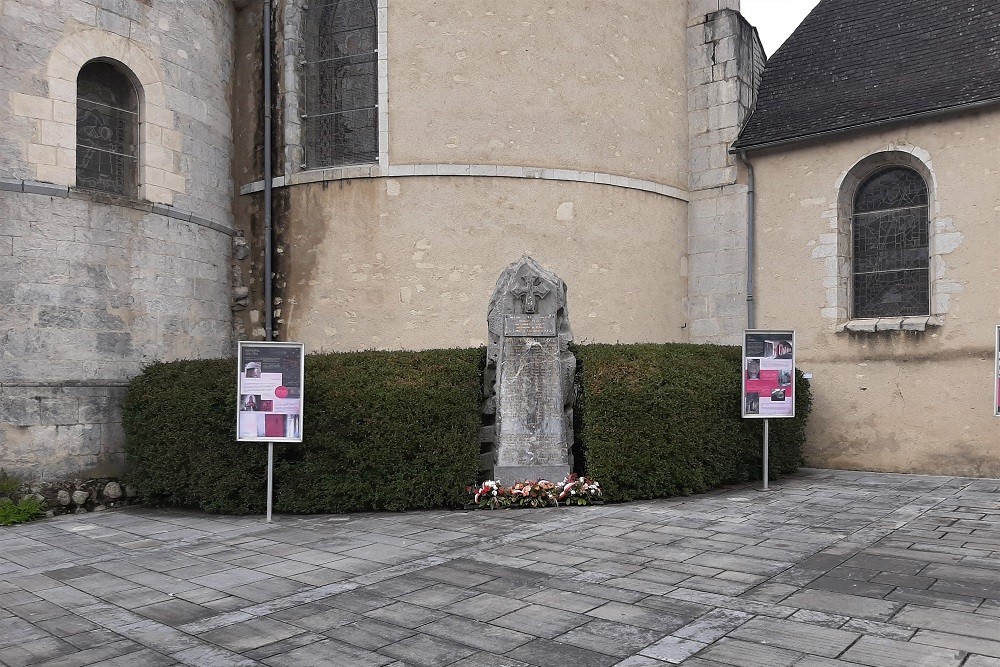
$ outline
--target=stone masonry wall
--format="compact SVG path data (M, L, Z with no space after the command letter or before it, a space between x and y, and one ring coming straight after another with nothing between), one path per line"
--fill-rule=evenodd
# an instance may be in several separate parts
M233 64L234 8L228 0L1 0L0 11L0 217L0 467L30 478L47 480L91 474L116 474L121 471L123 442L120 405L126 382L146 365L157 360L222 356L231 353L232 135L229 101ZM140 96L139 197L134 201L76 190L76 80L82 65L99 57L121 64L134 79Z
M231 352L228 263L231 238L227 232L134 207L105 205L86 195L57 197L0 189L0 317L0 466L34 478L49 479L91 471L109 475L120 471L122 446L119 407L125 382L148 364L157 360L223 356Z
M690 184L688 265L689 287L687 304L691 342L738 343L747 321L746 281L747 261L747 175L737 156L729 154L729 148L753 108L757 83L764 64L764 55L755 31L737 11L738 0L694 0L688 31L689 55L689 98Z
M0 177L35 180L70 186L75 184L76 77L82 64L95 58L109 58L127 66L141 87L140 198L189 210L217 222L231 220L231 124L227 93L232 75L233 8L229 0L173 0L166 2L143 0L61 0L58 4L43 0L4 0L0 5L0 107L6 121L0 132Z

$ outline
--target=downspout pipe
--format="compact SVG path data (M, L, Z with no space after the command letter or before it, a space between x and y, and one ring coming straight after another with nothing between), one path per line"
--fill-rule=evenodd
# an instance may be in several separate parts
M273 325L273 269L272 264L273 246L272 200L273 179L272 172L272 107L271 84L272 41L271 28L272 14L271 0L263 0L263 78L264 132L263 142L264 202L264 307L265 341L272 341L274 336Z
M755 285L754 281L756 248L755 229L755 175L753 166L747 156L745 151L741 150L738 154L740 161L747 167L748 173L747 252L746 298L747 304L747 329L756 329L755 294Z

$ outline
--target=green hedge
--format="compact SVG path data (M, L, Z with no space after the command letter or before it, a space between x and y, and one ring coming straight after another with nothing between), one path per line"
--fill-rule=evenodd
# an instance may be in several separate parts
M419 352L373 352L316 356L306 368L305 440L298 457L283 461L278 468L279 487L275 505L278 510L296 512L339 512L378 509L398 510L462 505L466 500L466 487L476 480L479 450L481 370L485 362L485 349Z
M591 345L576 347L583 391L578 422L587 475L599 480L608 500L619 501L689 494L728 484L761 479L762 420L741 419L741 350L737 347L680 344L642 345ZM805 425L812 401L808 383L797 370L795 419L770 419L769 475L790 474L800 464Z
M478 459L479 397L484 349L413 352L368 352L306 356L303 444L276 446L275 509L284 512L337 512L380 509L397 510L460 505L465 501L465 487L474 481ZM130 383L124 406L127 477L151 504L195 507L223 513L258 513L264 510L266 487L266 444L235 441L236 364L234 359L156 363Z
M291 512L337 512L461 506L477 473L481 376L486 354L483 349L412 352L365 352L306 356L304 443L276 446L275 510ZM577 411L577 434L587 475L599 480L609 501L620 501L693 493L728 484L761 478L761 421L740 418L740 350L732 346L651 345L589 345L576 347L583 393ZM153 364L131 382L124 405L128 481L137 486L146 502L230 513L259 513L264 510L266 487L266 444L235 441L236 363L228 359ZM792 472L799 465L810 401L808 382L797 376L796 418L770 421L770 473L775 476Z

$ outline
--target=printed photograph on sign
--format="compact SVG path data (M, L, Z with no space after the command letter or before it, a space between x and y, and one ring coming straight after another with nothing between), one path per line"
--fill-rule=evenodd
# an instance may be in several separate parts
M238 398L237 439L243 441L301 442L302 430L304 359L303 345L295 343L256 342L240 342L238 356Z
M767 418L794 417L794 356L795 348L793 331L773 331L749 330L744 333L743 350L743 364L744 372L742 392L743 400L742 411L743 417Z

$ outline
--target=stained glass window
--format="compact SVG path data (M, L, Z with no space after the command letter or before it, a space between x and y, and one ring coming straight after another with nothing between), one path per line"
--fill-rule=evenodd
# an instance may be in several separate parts
M852 220L853 318L864 318L929 315L929 241L928 190L922 177L913 170L904 168L889 168L873 175L863 182L856 193Z
M303 125L306 167L313 168L375 162L378 158L377 16L374 0L311 0L307 11L305 23L305 60L303 64L304 94L305 99Z
M76 143L76 164L77 186L135 198L137 194L138 143L139 116L138 111L138 95L132 82L112 64L94 60L83 66L78 76Z

